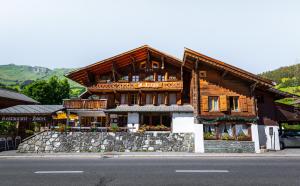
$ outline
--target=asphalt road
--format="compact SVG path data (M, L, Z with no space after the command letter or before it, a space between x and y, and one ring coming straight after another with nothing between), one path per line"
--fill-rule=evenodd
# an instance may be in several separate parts
M227 186L240 185L244 186L251 185L275 185L300 186L300 158L222 158L218 157L214 158L209 158L201 157L199 158L174 158L170 159L156 158L149 159L139 158L126 158L84 159L47 159L43 158L35 159L0 159L0 185L28 185L32 186L37 185L85 185L152 185L218 185ZM74 171L72 172L56 172L58 171Z

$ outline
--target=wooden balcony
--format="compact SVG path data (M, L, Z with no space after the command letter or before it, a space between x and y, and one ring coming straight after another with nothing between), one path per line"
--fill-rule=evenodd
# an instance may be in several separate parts
M106 99L94 100L82 99L74 100L70 99L66 99L62 101L65 108L70 109L106 109L107 107L107 101Z
M107 90L115 91L118 90L182 90L183 86L183 81L174 81L154 82L150 82L152 81L146 82L121 82L103 83L99 83L88 88L91 91L97 91L102 90L100 91Z

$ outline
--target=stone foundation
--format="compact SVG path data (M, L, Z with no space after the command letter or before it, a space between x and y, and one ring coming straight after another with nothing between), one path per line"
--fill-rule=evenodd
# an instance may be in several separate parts
M254 153L255 151L255 146L254 142L250 141L234 141L216 140L205 140L204 143L205 152L208 153Z
M51 132L43 132L30 139L25 141L19 145L18 152L89 152L128 152L132 151L135 152L140 151L163 152L194 152L194 133L162 133L158 132L136 133L119 132L115 133L95 132L71 132L67 133Z

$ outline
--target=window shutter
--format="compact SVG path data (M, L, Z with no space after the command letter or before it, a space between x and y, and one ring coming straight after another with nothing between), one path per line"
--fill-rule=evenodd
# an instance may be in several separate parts
M244 112L248 112L247 98L242 96L240 98L239 96L239 100L241 111Z
M202 111L206 111L206 113L209 109L208 108L208 96L201 96Z
M220 98L220 111L227 111L228 109L227 100L227 96L225 95L221 95Z
M146 101L146 94L145 93L141 93L141 105L145 105Z

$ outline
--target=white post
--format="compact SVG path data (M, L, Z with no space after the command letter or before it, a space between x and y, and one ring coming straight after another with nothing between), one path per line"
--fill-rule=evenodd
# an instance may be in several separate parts
M260 153L259 139L258 128L257 124L251 124L251 128L252 140L254 142L255 150L256 153Z
M204 153L204 143L203 128L203 124L196 124L195 122L194 127L194 133L195 137L194 135L195 144L194 142L195 146L195 152L198 153Z
M267 140L266 143L266 148L270 150L280 150L279 135L279 126L265 126L265 132Z

